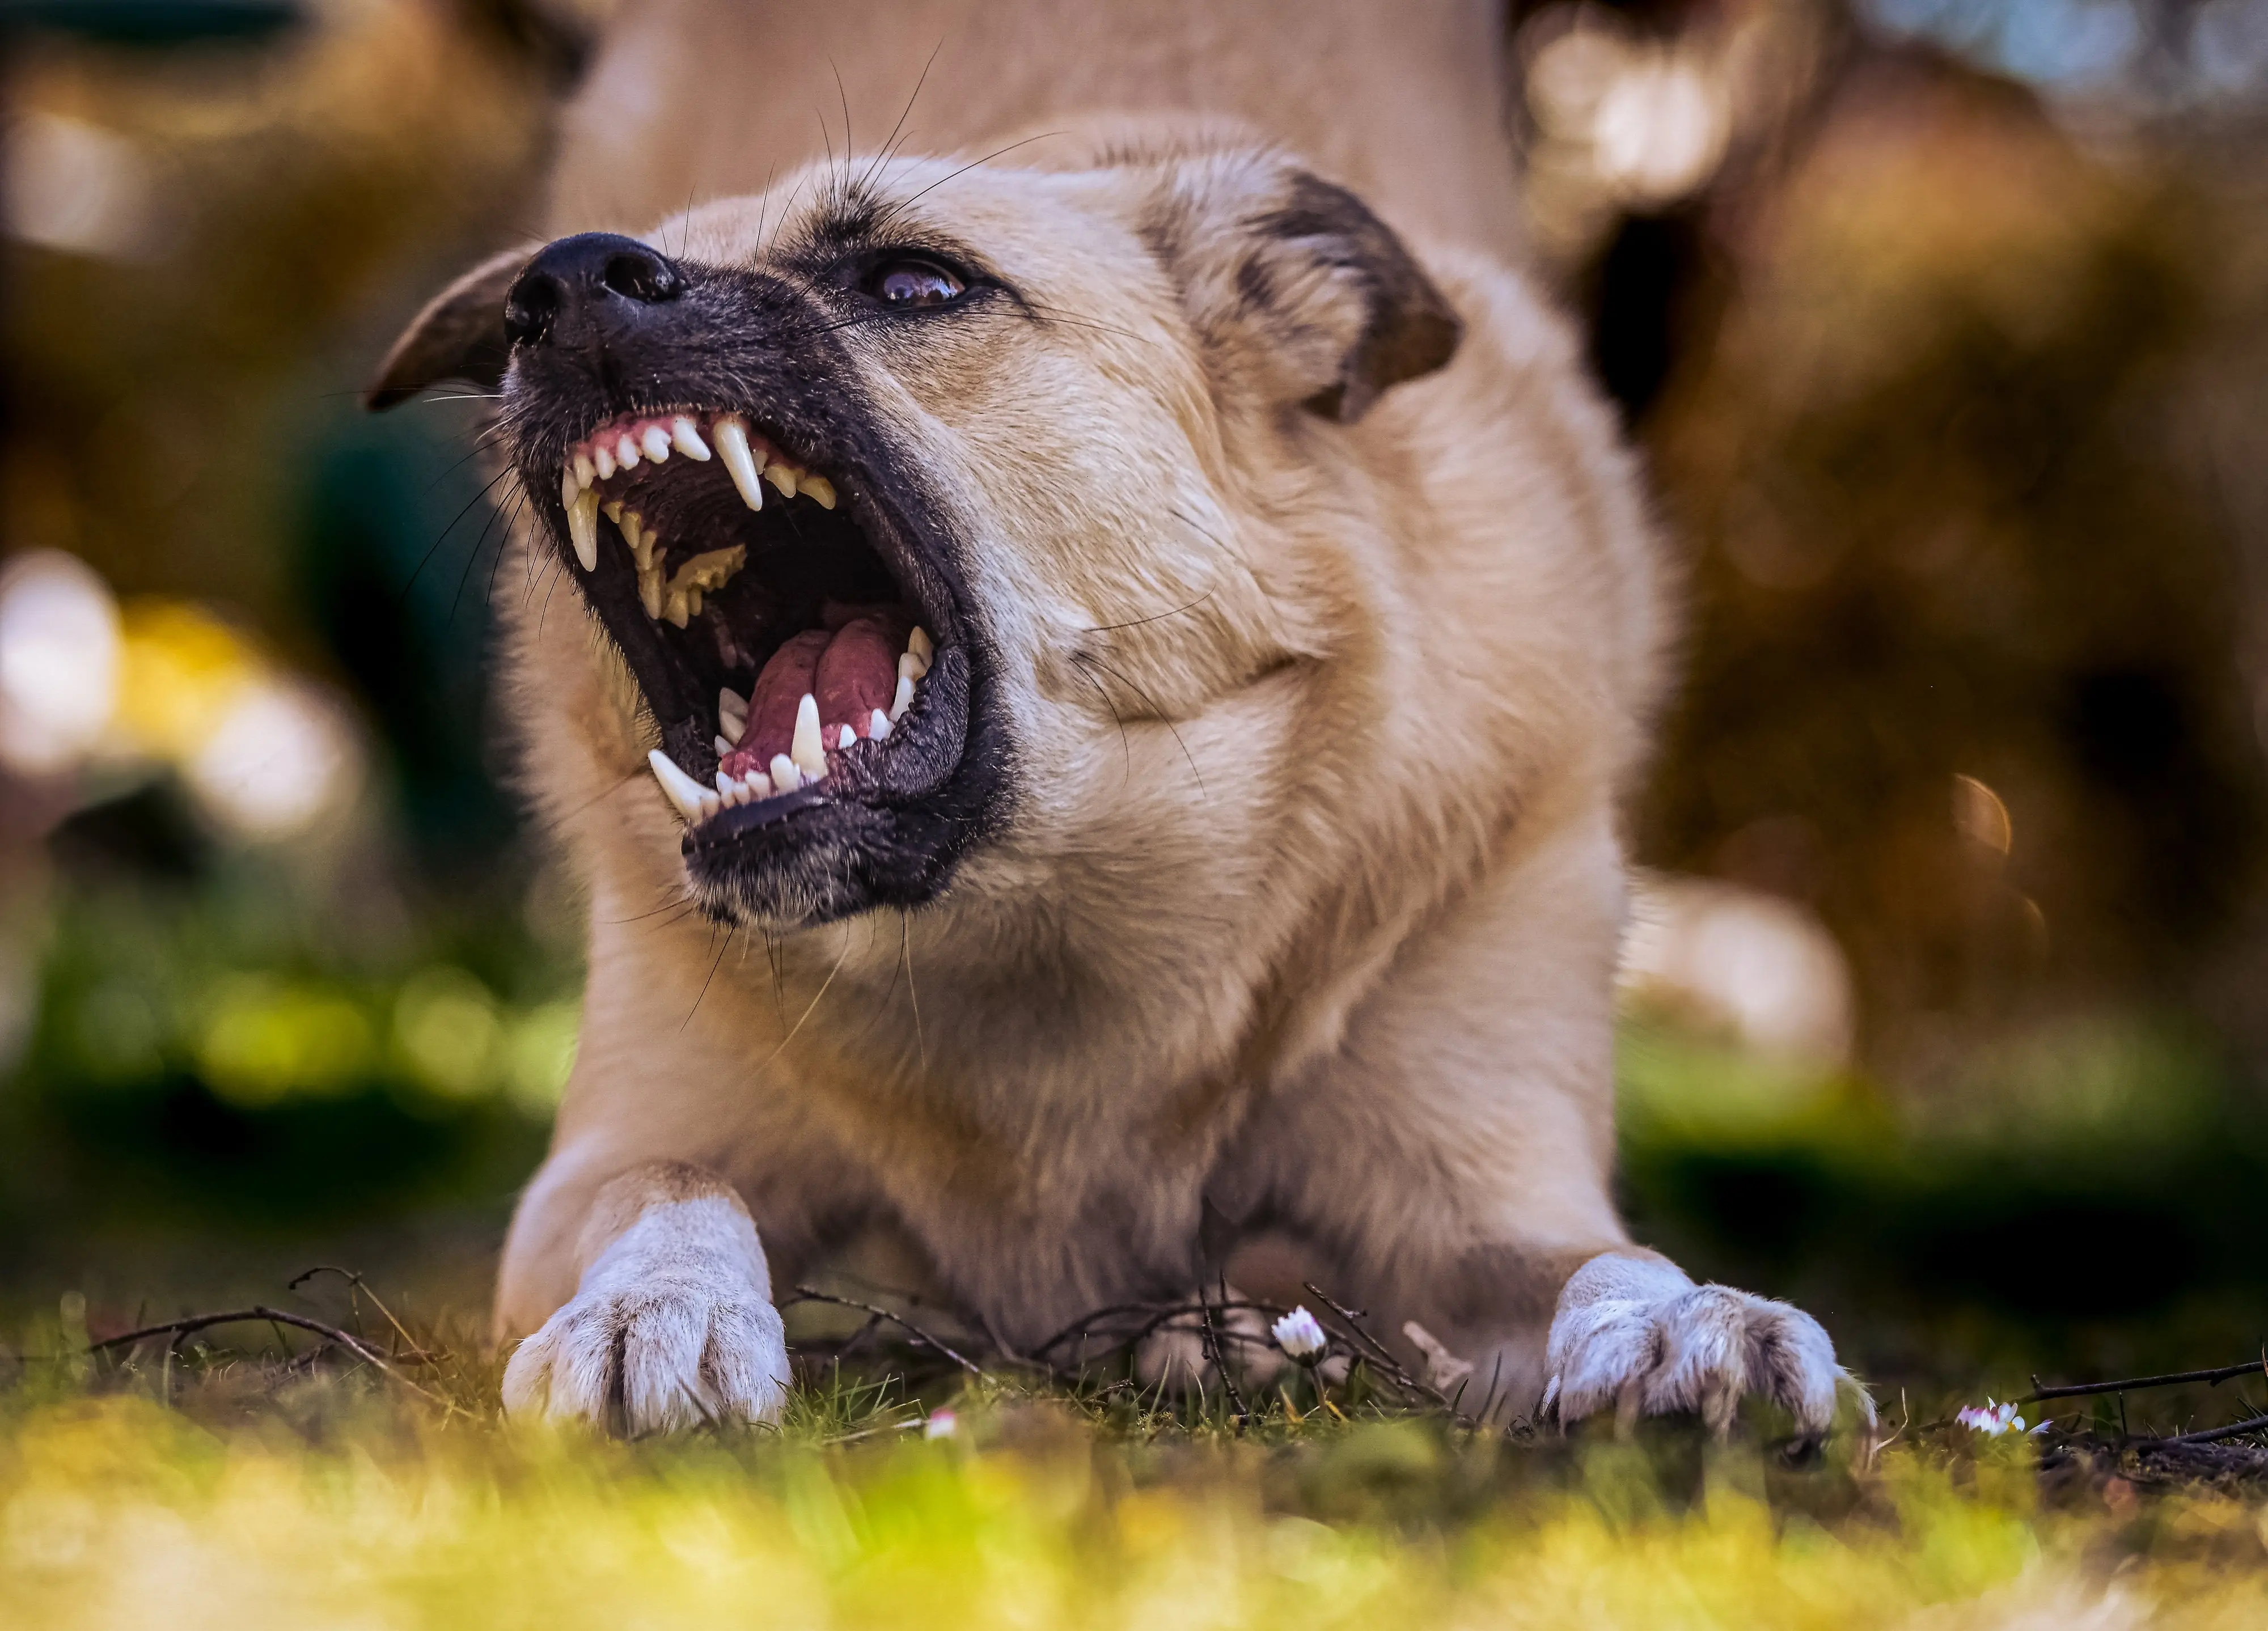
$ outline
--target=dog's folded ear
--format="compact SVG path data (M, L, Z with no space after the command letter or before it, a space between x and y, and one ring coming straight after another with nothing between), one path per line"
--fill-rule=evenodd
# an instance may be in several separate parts
M1173 166L1147 234L1179 279L1197 327L1225 375L1270 397L1342 422L1354 422L1390 386L1441 368L1451 360L1462 334L1462 320L1405 246L1355 195L1272 154L1213 155Z
M364 406L373 412L389 408L445 380L466 380L492 391L501 385L510 357L504 326L504 305L508 291L540 245L504 251L478 264L452 283L423 308L389 349L376 379L364 393Z

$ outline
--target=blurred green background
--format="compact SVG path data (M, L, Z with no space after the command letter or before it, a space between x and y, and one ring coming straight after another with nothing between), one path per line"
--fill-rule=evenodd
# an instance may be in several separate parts
M1691 603L1683 687L1629 820L1646 875L1624 983L1624 1194L1637 1231L1702 1273L1803 1300L1876 1381L2231 1362L2268 1335L2253 1226L2268 1185L2268 0L1719 0L1714 4L1514 6L1505 35L1536 266L1587 327L1595 366L1646 451ZM512 1194L537 1161L573 1043L580 947L573 892L497 781L483 662L500 550L470 400L364 419L354 396L398 325L455 268L536 230L552 114L605 7L511 0L61 0L4 5L0 567L0 1317L84 1291L94 1326L262 1292L315 1261L350 1261L428 1311L479 1307Z

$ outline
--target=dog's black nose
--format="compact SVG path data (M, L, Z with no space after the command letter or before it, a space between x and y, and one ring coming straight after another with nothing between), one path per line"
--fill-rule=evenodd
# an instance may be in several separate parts
M506 336L514 345L607 338L634 327L649 308L675 299L683 290L683 276L664 255L637 240L616 234L592 232L561 239L546 246L525 268L508 293L504 315Z

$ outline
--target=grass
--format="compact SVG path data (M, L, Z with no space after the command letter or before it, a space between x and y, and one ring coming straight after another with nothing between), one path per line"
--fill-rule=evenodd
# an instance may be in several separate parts
M189 1344L170 1358L153 1343L123 1363L79 1357L68 1324L37 1333L0 1404L0 1625L61 1630L160 1624L172 1627L1686 1627L2254 1626L2268 1620L2268 1512L2242 1488L2157 1488L2080 1457L2043 1478L2040 1442L1908 1429L1866 1470L1841 1441L1811 1466L1788 1466L1768 1449L1769 1422L1718 1446L1683 1423L1649 1424L1638 1436L1478 1434L1437 1416L1394 1415L1355 1387L1337 1408L1281 1392L1241 1426L1218 1408L1167 1410L1123 1385L1059 1389L943 1379L916 1395L895 1372L814 1366L781 1429L633 1444L509 1425L496 1415L492 1358L427 1337L416 1392L368 1369Z

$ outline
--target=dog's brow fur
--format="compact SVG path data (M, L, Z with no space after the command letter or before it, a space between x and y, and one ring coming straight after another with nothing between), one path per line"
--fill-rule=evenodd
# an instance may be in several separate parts
M526 787L579 869L592 907L584 1032L551 1152L516 1214L497 1291L499 1330L546 1333L514 1363L516 1400L561 1399L542 1379L647 1276L670 1341L697 1304L747 1341L751 1261L786 1278L860 1226L904 1237L978 1327L1025 1345L1108 1303L1182 1294L1220 1271L1199 1236L1280 1235L1308 1275L1487 1378L1491 1409L1528 1411L1541 1396L1710 1413L1753 1385L1822 1428L1839 1377L1823 1333L1793 1309L1690 1282L1628 1241L1612 1205L1612 981L1624 897L1617 802L1643 755L1668 634L1664 575L1631 462L1564 325L1513 263L1499 40L1462 0L1276 3L837 0L829 18L888 46L843 65L846 117L896 62L895 108L937 38L948 40L896 152L814 155L799 110L836 99L806 63L755 49L808 22L794 6L688 4L624 11L567 131L556 199L562 232L612 221L673 247L741 388L799 367L932 530L964 613L971 747L998 768L992 793L935 819L955 857L888 902L862 896L859 840L798 851L784 823L763 866L800 881L767 893L717 871L650 783L593 804L585 790L640 775L654 727L589 619L513 612L505 662ZM834 269L870 253L925 246L991 271L1017 294L910 315L863 308ZM721 959L705 923L649 913L686 894L764 933L764 959ZM563 548L549 518L521 534L534 551Z

